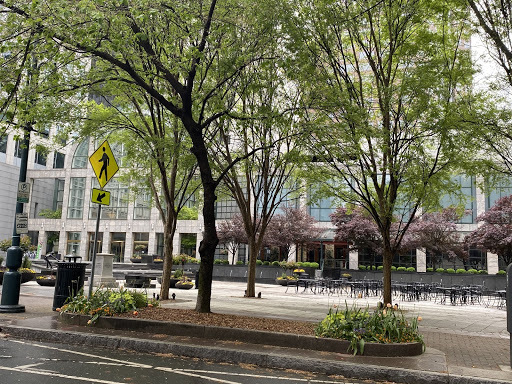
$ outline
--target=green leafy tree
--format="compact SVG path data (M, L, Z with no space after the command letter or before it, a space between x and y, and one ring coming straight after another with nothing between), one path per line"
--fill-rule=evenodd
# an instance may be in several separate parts
M20 245L19 245L23 252L33 251L37 248L35 246L31 244L31 241L29 236L25 235L21 235L20 241ZM8 238L0 241L0 250L5 251L10 247L11 247L12 242L12 238Z
M209 141L216 135L212 124L231 111L238 98L229 96L234 92L240 92L258 78L241 77L246 71L272 59L261 54L274 38L274 21L285 9L274 1L199 1L127 0L123 1L111 0L99 3L92 0L85 0L75 3L59 0L37 3L21 0L4 1L0 3L13 19L12 25L36 25L47 40L65 52L75 53L77 60L94 59L94 72L103 71L105 82L134 84L180 120L191 141L191 151L196 158L203 189L204 236L200 245L201 263L199 274L199 286L196 310L209 313L214 254L218 241L215 228L215 211L216 189L220 180L215 177L210 161ZM152 83L156 75L161 81Z
M114 142L125 147L123 162L132 166L123 169L122 176L130 184L132 193L137 197L151 190L152 199L160 214L160 218L164 227L164 260L162 282L160 297L164 300L168 299L170 277L172 269L173 239L182 210L187 209L186 205L199 187L195 173L197 168L193 156L189 151L190 141L180 121L160 104L138 88L128 84L114 84L108 83L92 89L94 93L102 96L102 103L90 102L87 111L88 120L81 132L82 136L95 135L99 137L109 135ZM156 76L151 82L156 83L160 80ZM90 76L99 75L91 72Z
M223 120L218 124L220 138L214 158L220 169L225 164L236 164L223 174L223 184L228 190L227 194L236 201L246 234L249 251L246 297L255 297L256 262L263 247L268 226L279 207L296 204L303 187L297 182L298 166L301 160L300 154L303 148L302 127L294 122L301 98L301 92L284 76L280 75L280 67L276 64L257 69L259 78L264 81L265 86L251 87L239 95L241 101L231 114L234 118L230 120ZM282 58L286 55L277 47L278 39L268 49L268 55Z
M402 238L419 208L436 205L443 190L454 187L450 182L451 174L460 172L465 162L466 135L458 135L462 122L461 115L467 110L464 98L470 95L471 75L470 51L462 48L469 35L467 10L455 1L438 3L408 0L389 2L320 1L310 8L309 2L300 2L292 19L290 31L298 60L309 63L301 74L304 88L310 90L311 106L310 112L311 146L318 179L338 200L363 208L376 224L383 243L383 262L384 302L391 303L391 265L393 257L400 249Z

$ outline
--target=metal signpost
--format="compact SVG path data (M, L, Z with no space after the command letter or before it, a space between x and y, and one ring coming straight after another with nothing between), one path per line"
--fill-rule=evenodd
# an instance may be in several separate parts
M96 226L93 247L91 275L89 285L89 297L92 297L92 290L94 279L95 268L97 248L97 242L99 229L99 225L101 213L101 205L110 205L110 192L103 190L103 187L109 182L119 169L119 168L107 140L105 140L90 157L89 160L99 183L100 189L93 188L91 196L91 201L98 204L98 208Z
M6 265L8 269L4 274L2 288L2 295L0 303L0 313L16 313L25 312L25 306L19 304L20 289L21 283L21 275L18 270L21 266L23 257L23 251L20 247L20 234L24 233L28 233L28 217L26 213L23 213L24 207L24 203L28 203L30 191L30 184L26 182L26 178L30 137L30 127L26 127L25 130L22 143L20 145L21 151L21 159L16 209L16 217L13 230L12 243L11 247L7 250Z

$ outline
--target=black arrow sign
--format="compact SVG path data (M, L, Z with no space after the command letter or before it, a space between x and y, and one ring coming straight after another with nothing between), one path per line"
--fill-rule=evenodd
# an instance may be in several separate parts
M107 195L104 193L99 193L97 197L97 201L101 203L103 198Z

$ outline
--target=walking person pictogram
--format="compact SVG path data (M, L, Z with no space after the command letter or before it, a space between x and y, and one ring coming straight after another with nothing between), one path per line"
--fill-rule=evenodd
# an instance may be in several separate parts
M103 154L99 162L102 162L103 164L101 168L100 173L98 178L100 179L104 171L105 173L105 179L108 180L107 171L108 166L110 161L109 157L105 152L106 150L104 146L102 149L103 150Z

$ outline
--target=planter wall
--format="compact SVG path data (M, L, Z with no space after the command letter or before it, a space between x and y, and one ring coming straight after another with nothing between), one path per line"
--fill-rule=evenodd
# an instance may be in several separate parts
M187 336L218 340L234 341L301 349L342 353L347 353L351 354L349 341L293 334L212 326L183 323L178 323L117 317L100 317L94 326L99 328L123 330L180 336ZM365 343L364 355L369 356L391 357L396 356L416 356L423 353L423 347L421 343L386 344L374 343ZM87 326L86 325L91 316L69 313L62 313L58 319L68 324Z

